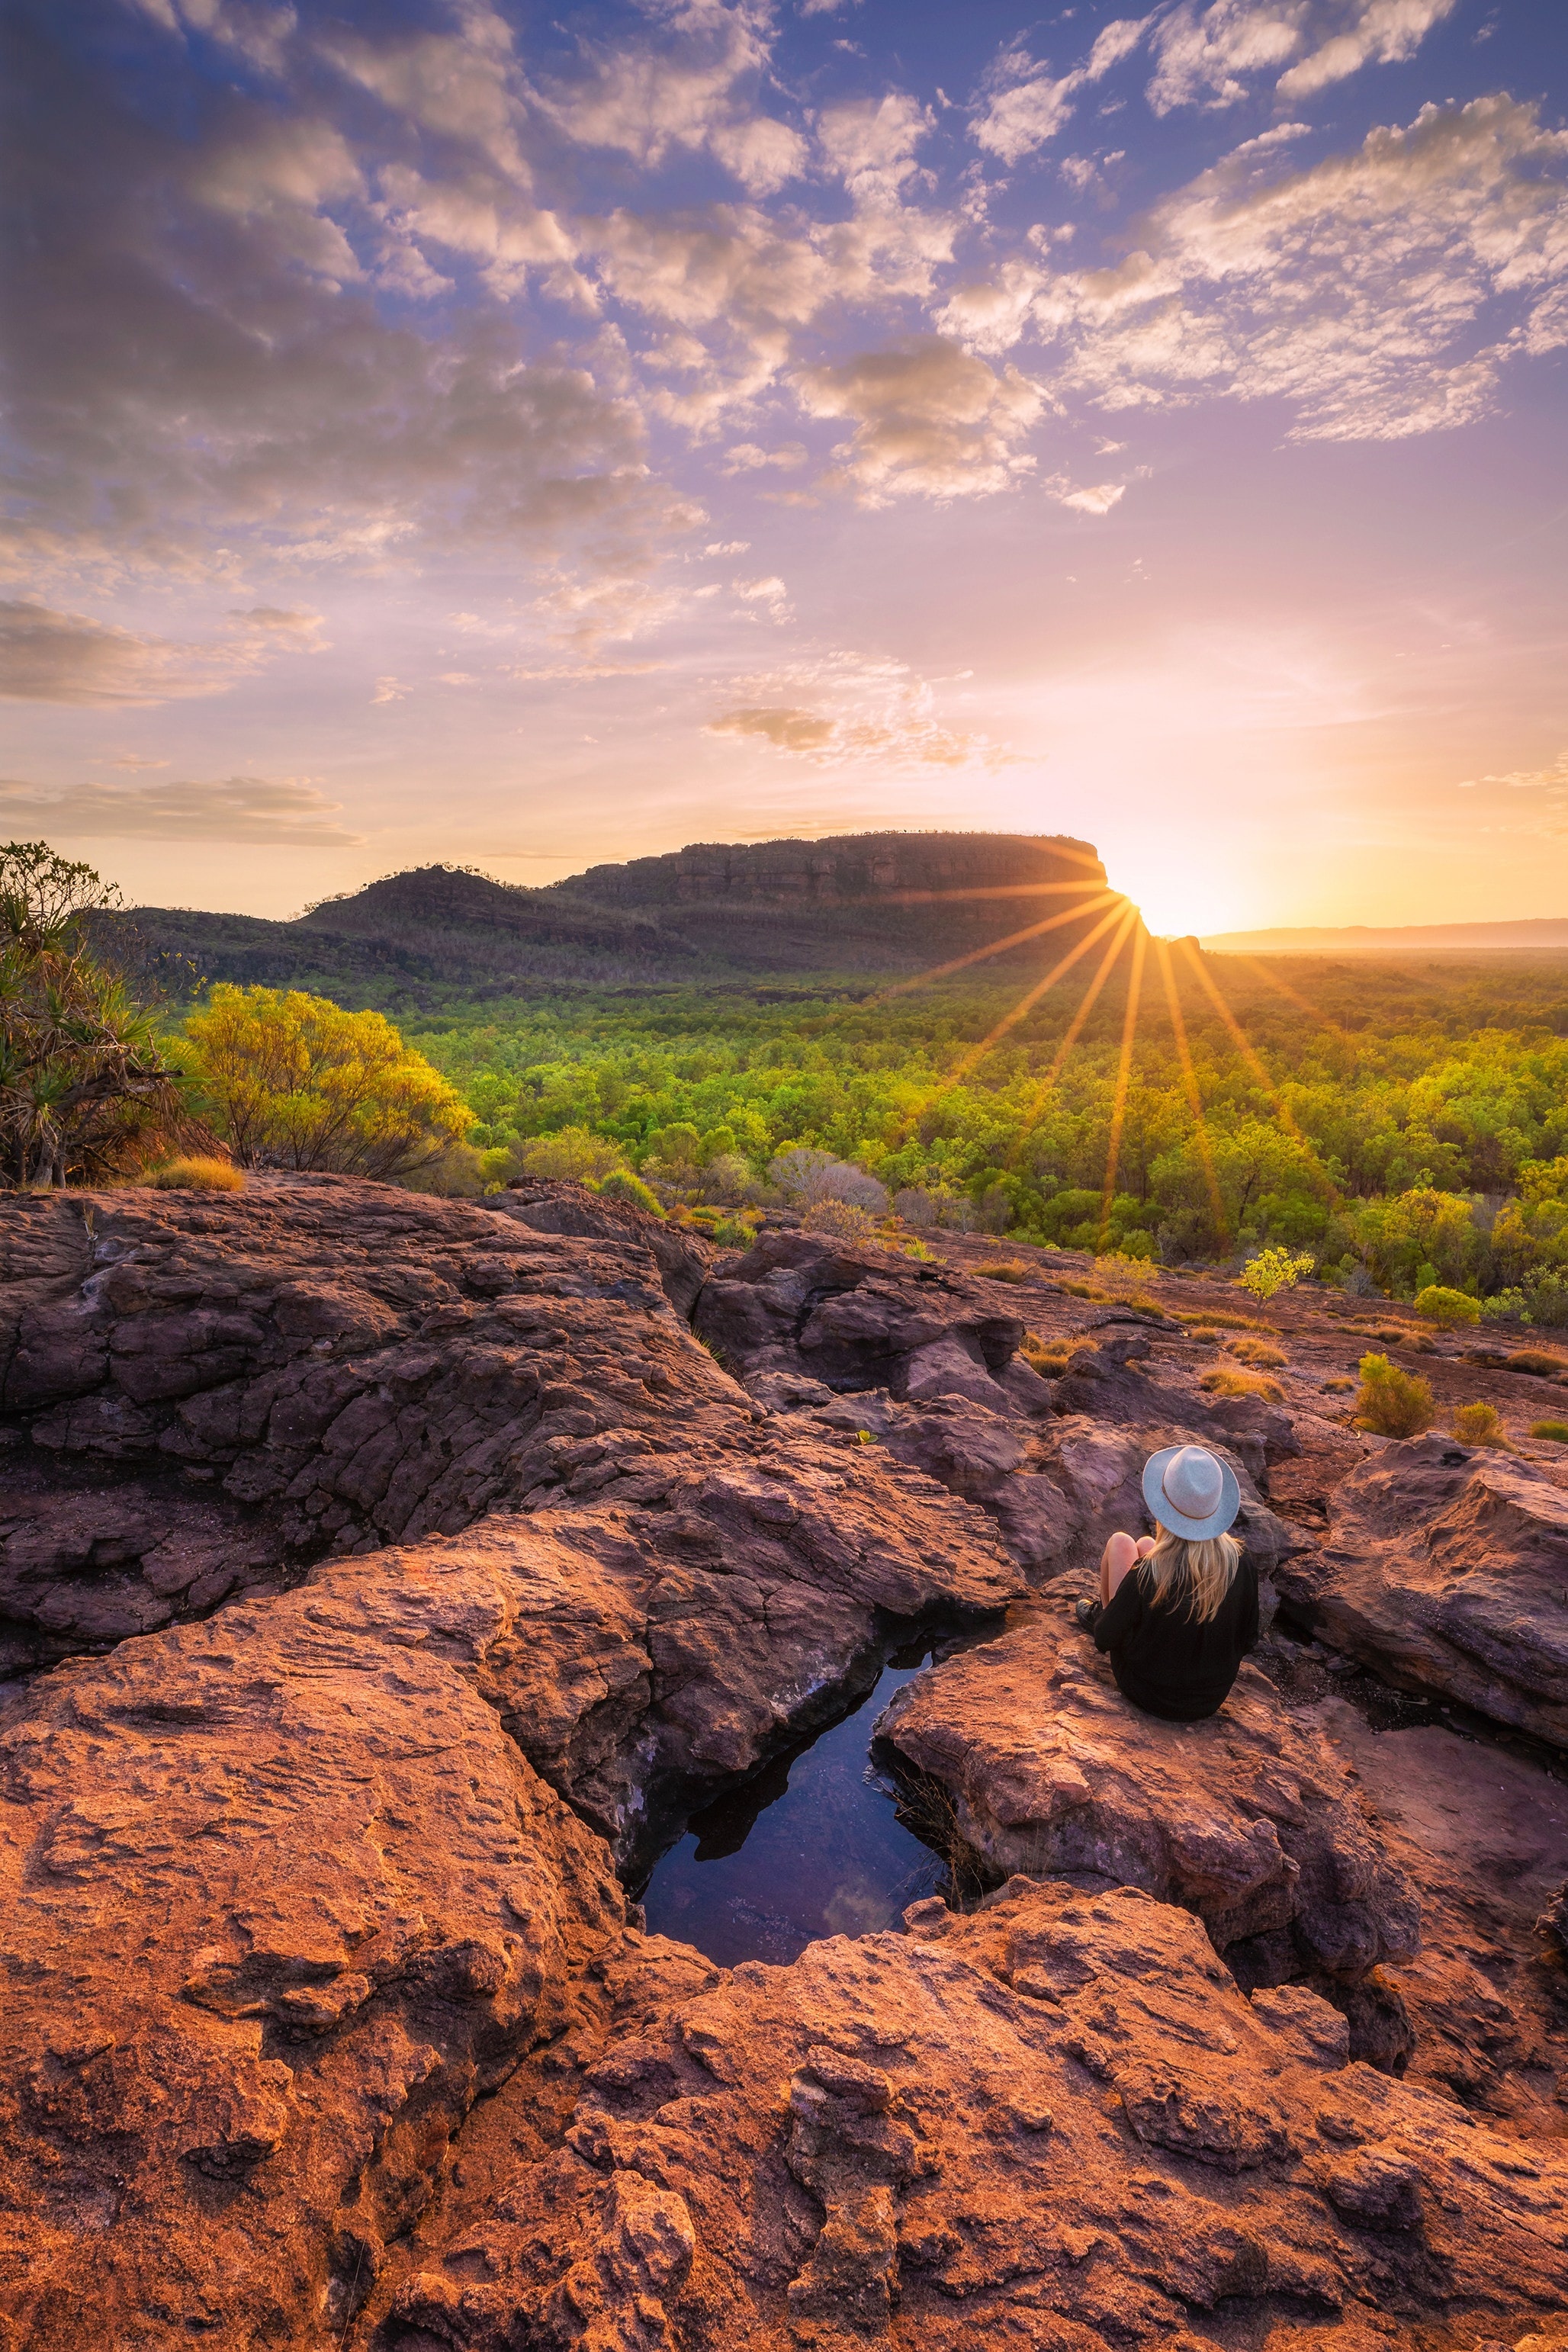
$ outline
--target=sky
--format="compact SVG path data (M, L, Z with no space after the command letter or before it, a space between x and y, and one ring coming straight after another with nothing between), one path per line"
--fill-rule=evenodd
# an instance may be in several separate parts
M983 0L649 0L548 12L507 0L10 0L5 579L0 584L0 835L44 839L119 879L128 900L280 916L407 865L446 860L528 885L683 845L894 827L1063 832L1091 841L1157 930L1568 915L1568 12L1560 0L1170 0L1137 16L1085 1L1033 18Z

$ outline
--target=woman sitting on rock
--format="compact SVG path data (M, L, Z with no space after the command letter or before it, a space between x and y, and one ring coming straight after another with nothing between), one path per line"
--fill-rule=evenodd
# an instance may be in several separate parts
M1142 1479L1146 1506L1161 1530L1157 1538L1112 1533L1105 1547L1100 1570L1100 1605L1097 1612L1079 1603L1080 1615L1093 1626L1096 1647L1109 1654L1118 1688L1136 1707L1170 1721L1194 1721L1215 1715L1230 1692L1242 1660L1259 1635L1257 1573L1229 1529L1240 1506L1239 1487L1234 1473L1207 1450L1195 1446L1169 1447L1151 1456Z

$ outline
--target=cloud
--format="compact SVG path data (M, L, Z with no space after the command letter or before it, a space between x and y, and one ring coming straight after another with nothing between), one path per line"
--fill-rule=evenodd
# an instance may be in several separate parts
M1126 485L1105 483L1089 486L1073 486L1068 477L1058 475L1049 478L1042 485L1058 502L1075 510L1098 517L1105 516L1117 505L1124 495Z
M1458 0L1215 0L1205 8L1185 0L1160 21L1152 37L1158 64L1146 93L1155 113L1163 115L1181 106L1225 107L1241 100L1257 83L1271 81L1280 97L1293 103L1373 63L1399 62L1413 56L1428 31L1451 15Z
M1201 397L1280 398L1295 410L1294 438L1395 438L1472 421L1495 404L1500 371L1510 356L1568 344L1568 134L1542 129L1534 107L1493 95L1460 107L1427 107L1407 129L1374 129L1357 150L1291 170L1287 153L1253 143L1155 206L1142 225L1142 242L1115 268L1061 273L1016 261L982 287L959 289L936 322L977 352L1008 350L1032 331L1050 348L1052 393L1084 395L1112 409L1186 402Z
M371 698L372 707L393 703L406 698L412 689L393 675L384 675L375 679L375 689Z
M841 178L857 204L889 208L900 201L901 190L916 173L915 153L921 141L934 125L931 111L911 97L891 91L879 100L868 99L841 101L825 108L816 119L817 139L826 164Z
M335 822L338 806L305 780L236 776L217 782L172 782L129 787L86 782L56 793L17 780L0 780L0 827L42 838L128 837L321 847L358 847L365 837Z
M1475 789L1486 786L1501 786L1528 790L1568 788L1568 750L1563 750L1550 767L1505 772L1462 780L1460 789Z
M738 682L752 697L723 709L703 728L706 734L748 740L821 767L853 765L994 769L1012 755L983 735L952 731L936 719L934 688L900 662L839 650L807 658Z
M321 649L319 614L260 607L232 616L236 625L225 638L205 644L177 643L30 600L0 601L0 698L100 707L144 705L222 692L279 649Z
M554 268L575 249L532 204L520 127L525 95L503 21L472 0L460 36L333 37L309 71L291 44L287 103L224 85L171 54L164 106L142 110L124 57L73 33L68 12L35 12L30 104L19 111L14 163L30 186L32 231L13 255L12 314L27 321L9 350L17 565L65 550L114 579L132 567L196 576L268 555L374 569L437 551L499 547L513 560L556 556L592 537L619 564L630 542L654 549L682 527L686 509L648 475L642 414L592 365L525 345L518 320L469 300L426 334L379 303L374 270L416 228L507 277L530 255ZM204 26L212 11L191 6L169 24Z
M795 380L801 405L814 417L848 419L855 430L835 453L836 464L826 484L850 489L863 504L881 504L893 496L918 495L940 499L995 493L1034 462L1016 453L1016 444L1036 422L1043 406L1040 390L1011 366L998 373L952 341L925 336L835 364L803 369Z
M552 82L540 96L549 116L577 143L625 152L644 169L658 169L673 150L706 151L755 196L774 193L803 170L808 151L799 131L758 110L755 93L771 55L770 11L755 0L667 0L652 11L664 39L583 47L584 69L574 79Z
M971 137L1009 167L1052 139L1072 118L1079 91L1100 80L1140 46L1152 19L1114 19L1101 29L1084 65L1057 78L1017 43L1003 50L990 70L988 100L971 125Z

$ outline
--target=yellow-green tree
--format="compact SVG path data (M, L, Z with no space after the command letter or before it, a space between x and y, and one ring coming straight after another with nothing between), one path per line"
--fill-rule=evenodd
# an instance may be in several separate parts
M432 1161L468 1131L472 1116L454 1088L375 1011L348 1012L328 1000L300 992L223 985L215 986L206 1005L187 1017L185 1034L194 1073L200 1081L216 1122L241 1164L303 1171L331 1171L395 1181Z

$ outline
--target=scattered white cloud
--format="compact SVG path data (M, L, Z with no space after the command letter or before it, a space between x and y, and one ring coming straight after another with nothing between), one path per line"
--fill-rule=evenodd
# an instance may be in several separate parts
M371 699L373 706L394 703L406 698L412 689L392 674L377 677Z
M910 96L891 91L879 100L867 98L837 102L824 109L816 120L817 138L826 164L841 179L857 204L884 208L899 204L904 185L917 173L916 150L935 121L930 110Z
M1002 50L987 78L987 98L972 124L971 136L1009 167L1050 141L1073 118L1079 91L1100 80L1142 45L1152 18L1115 19L1101 29L1085 63L1058 77L1032 58L1020 42Z
M1010 365L999 373L953 341L924 336L834 364L801 370L795 380L800 404L814 417L849 420L852 437L837 448L826 486L847 488L863 503L879 505L898 495L918 495L939 499L996 493L1034 463L1016 447L1040 415L1044 401L1039 388Z
M735 474L771 468L789 470L806 463L808 454L803 443L788 442L768 449L755 443L743 443L732 446L726 454L724 467L725 473Z
M1427 107L1407 129L1375 129L1359 149L1295 170L1276 152L1236 154L1154 207L1143 223L1142 243L1114 268L1064 273L1015 261L981 287L961 289L938 315L937 325L974 352L1005 352L1033 331L1049 346L1052 394L1084 395L1114 410L1208 397L1280 398L1295 408L1297 437L1394 438L1471 421L1494 404L1500 368L1510 356L1568 344L1568 134L1542 128L1535 108L1496 95L1459 107ZM1506 301L1511 323L1489 310Z
M0 826L20 835L74 841L90 837L138 838L322 847L360 846L365 837L336 821L339 806L306 779L237 776L216 782L167 782L132 787L86 782L54 792L19 780L0 780Z
M758 87L771 57L771 10L757 0L660 0L649 12L656 38L583 47L583 69L574 79L552 82L540 92L541 102L552 120L578 144L618 151L647 170L661 167L673 150L707 151L754 196L773 194L802 171L808 153L801 133L757 108Z
M1207 6L1185 0L1160 19L1152 37L1157 63L1146 95L1157 115L1183 107L1223 108L1237 102L1259 86L1271 84L1284 100L1294 103L1373 63L1399 62L1413 56L1428 31L1453 13L1458 0L1215 0Z
M1058 475L1048 478L1042 486L1057 502L1075 510L1098 517L1105 516L1119 503L1125 492L1126 484L1105 483L1088 486L1073 486L1069 477Z
M820 766L871 765L899 768L995 768L1011 755L984 735L949 730L936 718L934 687L896 661L841 651L817 656L737 682L748 698L727 706L705 725L705 733L752 742Z

